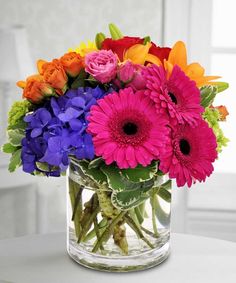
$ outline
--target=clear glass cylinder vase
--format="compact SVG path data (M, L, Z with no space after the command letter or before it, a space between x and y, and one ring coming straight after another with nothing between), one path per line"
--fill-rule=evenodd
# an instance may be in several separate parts
M157 265L164 261L169 256L170 218L171 182L166 176L155 175L153 185L146 194L145 198L136 205L129 209L119 209L113 205L112 198L112 191L108 185L101 186L88 176L84 172L75 160L70 163L68 171L67 218L67 249L70 256L77 262L82 265L93 269L114 272L124 272L147 269Z

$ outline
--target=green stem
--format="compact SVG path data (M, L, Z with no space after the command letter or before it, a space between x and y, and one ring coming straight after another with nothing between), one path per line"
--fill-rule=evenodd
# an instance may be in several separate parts
M122 222L121 222L116 225L115 226L113 232L113 238L114 242L121 250L123 254L128 255L128 244L126 234L126 229Z
M143 223L144 219L143 214L143 210L142 212L140 206L138 206L134 208L135 213L140 225Z
M122 211L113 219L112 220L110 224L105 230L97 241L92 251L92 252L96 253L100 247L103 243L104 242L108 240L110 236L113 232L115 225L124 217L127 212L126 211Z
M130 209L129 212L130 217L131 217L138 227L140 228L140 224L138 216L135 209Z
M87 217L85 217L85 219L86 221L81 222L82 229L80 234L79 235L77 243L79 243L84 240L85 235L86 235L90 228L93 222L95 217L96 217L100 210L99 202L98 201L97 196L98 195L94 194L90 201L92 204L91 211L89 212Z
M74 206L73 210L72 219L71 219L73 222L77 211L77 209L81 203L81 201L83 188L82 185L77 193L76 197L75 198Z
M145 232L146 234L151 236L155 238L159 238L159 235L155 235L154 233L142 226L141 225L141 230Z
M97 239L100 238L100 233L98 223L97 216L96 216L93 221L94 225L94 229L96 234ZM104 248L102 244L100 246L101 251L102 250L104 250Z
M80 189L80 185L79 185L71 179L69 177L69 193L71 202L71 206L72 208L74 217L73 218L76 236L77 238L81 231L81 225L80 220L81 222L82 206L82 197L81 195L80 200L77 205L77 209L76 210L74 209L76 201L76 197L79 193Z
M140 239L144 241L150 248L154 249L154 247L152 243L144 236L141 230L136 224L130 216L126 215L125 214L125 219L127 223L134 231Z
M118 209L117 209L112 205L111 201L111 197L105 189L105 187L101 185L100 185L98 190L96 190L96 191L98 198L102 213L104 215L109 219L110 218L112 219L116 217L119 213Z
M99 232L100 234L103 233L107 225L107 219L103 218L98 224ZM96 235L95 229L92 230L88 233L84 239L84 242L86 242L94 238Z
M151 191L150 201L152 209L152 222L154 234L156 236L158 236L159 232L158 234L156 219L156 195L154 190Z

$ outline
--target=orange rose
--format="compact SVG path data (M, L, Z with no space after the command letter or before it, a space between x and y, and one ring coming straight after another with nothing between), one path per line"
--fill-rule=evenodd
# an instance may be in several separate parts
M229 113L226 107L226 106L221 105L221 106L214 107L219 111L220 115L220 119L221 121L225 121L227 116L229 115Z
M38 61L38 65L39 73L43 76L44 80L54 88L56 89L57 93L62 94L63 94L63 89L64 89L68 79L66 74L61 63L58 59L55 59L51 62L47 62L40 60Z
M46 96L48 96L53 95L54 91L52 87L48 84L44 82L43 77L39 75L34 75L36 76L31 76L27 78L26 82L23 82L21 81L17 83L18 86L24 89L23 93L23 97L32 102L33 103L37 103L41 102L44 98Z
M68 74L72 77L76 77L84 67L84 61L82 57L78 54L75 52L71 52L67 53L59 59L63 67L67 74Z

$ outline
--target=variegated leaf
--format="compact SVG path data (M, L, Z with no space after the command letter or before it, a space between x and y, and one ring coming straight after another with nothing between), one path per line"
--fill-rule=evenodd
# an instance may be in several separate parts
M121 170L122 175L130 181L133 182L141 182L152 179L157 173L158 169L158 167L157 162L152 162L151 165L144 167L140 165L132 169L130 168Z

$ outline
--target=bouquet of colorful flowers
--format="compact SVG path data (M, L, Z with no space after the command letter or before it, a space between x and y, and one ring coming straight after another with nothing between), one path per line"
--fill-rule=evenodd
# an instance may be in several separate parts
M216 82L217 76L206 76L203 68L199 63L188 63L185 44L179 40L172 48L158 46L147 36L143 38L124 36L114 24L109 24L111 38L107 38L103 33L97 33L95 43L81 44L76 50L71 50L60 58L47 62L39 60L37 64L38 73L29 77L24 81L20 81L16 84L23 89L23 100L14 103L9 113L8 128L8 142L3 147L3 151L11 154L9 169L12 173L21 164L25 172L35 175L58 176L65 172L71 162L76 164L84 175L99 188L104 185L109 189L106 193L106 203L112 204L113 209L123 211L140 206L149 197L157 176L168 176L172 179L176 179L177 186L191 185L197 181L204 181L214 171L213 164L227 141L218 123L224 121L228 113L225 106L212 106L216 95L227 88L229 84L222 82ZM81 227L85 229L80 216L76 234L80 242L84 239L92 224L81 234ZM168 180L157 192L164 199L168 199L170 191L166 186ZM104 197L97 193L100 206L104 217L111 219L103 205ZM121 219L126 219L129 224L137 229L131 217L123 214ZM102 241L96 243L94 252L103 246L104 236ZM81 207L82 219L86 214L86 208ZM117 244L126 252L123 242ZM74 195L72 202L75 208L76 199ZM95 202L94 195L90 204Z

